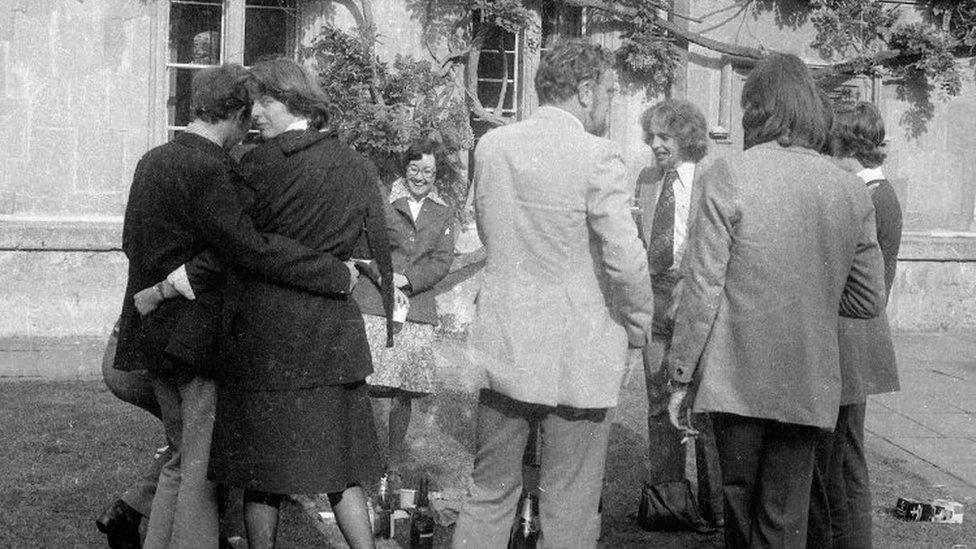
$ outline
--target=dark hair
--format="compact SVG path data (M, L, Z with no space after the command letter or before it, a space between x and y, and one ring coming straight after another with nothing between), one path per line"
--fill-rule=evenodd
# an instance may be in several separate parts
M328 105L327 98L314 78L298 63L286 57L274 57L259 61L251 67L249 83L254 99L267 95L283 103L291 114L307 118L311 127L317 130L322 129L328 122Z
M855 157L864 167L875 168L882 165L886 157L884 150L885 132L884 124L880 111L874 104L861 101L852 106L840 107L834 116L834 124L831 131L830 144L831 155L842 158Z
M640 122L643 129L645 142L649 142L648 137L652 130L652 125L658 123L664 126L676 139L683 155L696 162L704 158L707 153L707 124L703 114L695 105L688 101L679 99L667 99L650 107L641 115Z
M591 43L581 39L572 39L560 43L542 56L534 81L535 87L540 104L554 104L568 99L576 93L580 83L587 80L598 81L601 75L614 67L614 59L611 53L600 45Z
M250 116L251 98L248 92L247 84L248 76L247 70L238 64L225 64L220 66L197 71L192 78L191 89L191 110L195 118L210 123L214 123L231 118L238 111L243 107L245 116Z
M826 143L831 122L831 112L822 99L821 94L806 66L797 56L790 54L773 54L753 69L745 83L741 94L742 120L745 149L767 142L775 141L783 147L798 146L821 151Z
M435 165L439 173L441 168L440 153L441 148L438 143L430 139L422 139L411 144L407 150L401 156L401 175L405 175L408 165L413 161L420 160L425 155L432 155L435 159Z

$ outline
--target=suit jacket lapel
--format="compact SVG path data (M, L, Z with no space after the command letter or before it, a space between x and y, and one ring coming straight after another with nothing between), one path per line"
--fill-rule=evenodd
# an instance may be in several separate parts
M698 214L702 193L702 174L704 173L706 166L704 162L698 162L695 166L691 192L691 199L687 223L688 231L685 235L690 235L692 225Z
M638 178L637 185L641 186L638 202L641 212L642 236L643 234L646 246L651 233L656 205L660 195L662 178L661 171L655 165L642 170Z
M412 216L409 205L406 198L399 198L392 202L392 206L394 210L404 217L410 223L415 226L417 226Z

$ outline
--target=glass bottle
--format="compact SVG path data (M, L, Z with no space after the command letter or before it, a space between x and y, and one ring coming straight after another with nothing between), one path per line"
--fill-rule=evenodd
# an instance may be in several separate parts
M375 502L374 534L380 538L392 538L392 519L393 507L388 475L384 474L380 479Z
M430 509L429 494L429 480L425 477L421 482L416 498L416 508L412 518L410 530L410 549L432 549L435 525Z
M518 507L519 511L509 539L508 549L534 549L537 545L541 532L539 516L538 497L531 493L523 491Z

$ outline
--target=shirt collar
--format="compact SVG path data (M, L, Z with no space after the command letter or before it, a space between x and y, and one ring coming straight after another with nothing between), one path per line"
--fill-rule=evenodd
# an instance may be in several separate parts
M695 163L691 162L681 162L675 169L678 175L679 180L683 186L687 186L691 184L693 180L695 171Z
M867 183L885 178L880 167L874 168L866 168L856 173L856 175L862 179L866 183Z
M285 131L300 130L304 131L308 130L309 124L308 119L300 119L293 122L287 127Z
M408 200L415 201L412 195L407 188L403 178L398 178L392 185L389 202L392 203L401 198L404 198ZM445 207L447 206L443 199L437 194L436 189L432 189L425 198L429 199L435 203ZM423 198L419 201L422 202Z

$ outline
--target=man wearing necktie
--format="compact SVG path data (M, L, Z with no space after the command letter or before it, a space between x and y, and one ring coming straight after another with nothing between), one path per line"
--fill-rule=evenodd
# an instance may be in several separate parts
M662 499L677 500L664 502L670 509L679 510L680 527L703 531L722 524L722 501L721 482L713 435L706 415L695 419L695 425L701 433L695 442L696 452L699 509L692 504L685 478L685 447L682 443L682 434L671 425L668 416L667 372L662 366L662 361L671 340L681 262L691 226L697 213L701 189L700 176L705 172L704 161L707 150L707 126L703 115L692 103L683 100L669 99L653 105L640 117L645 140L654 153L656 164L643 170L638 177L636 192L639 231L646 248L650 275L655 301L652 338L642 351L648 402L649 456L649 475L647 482Z

